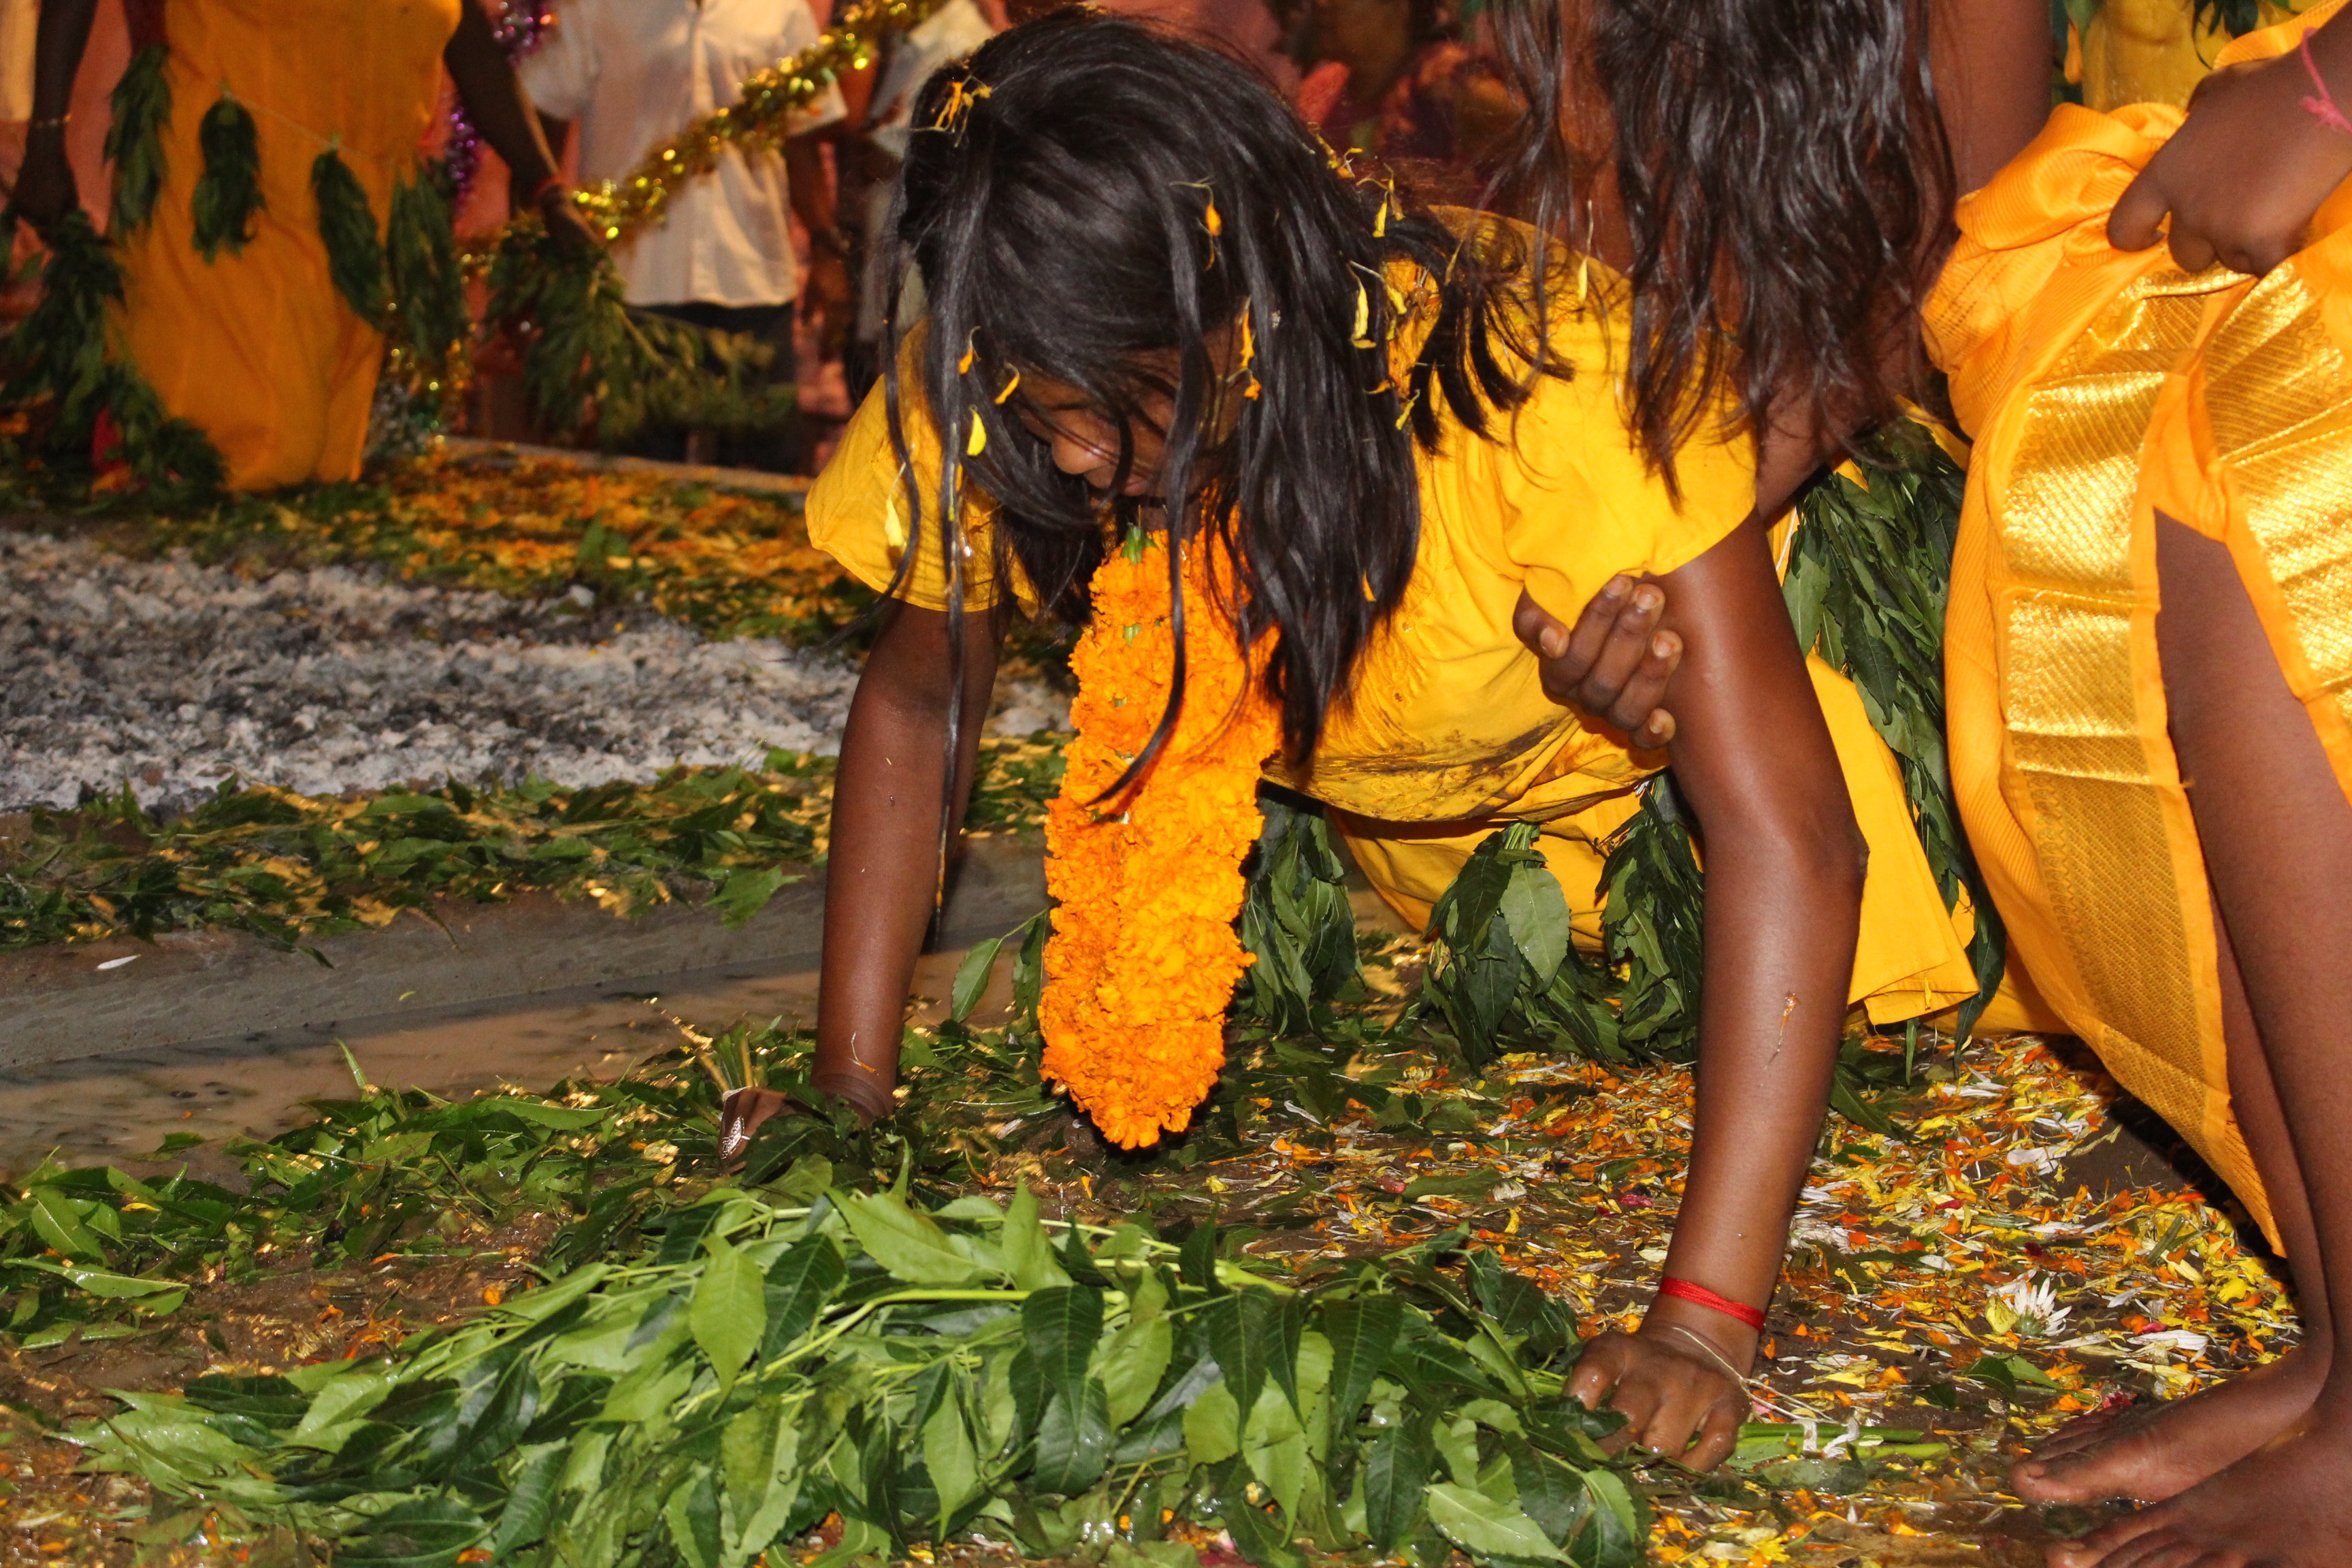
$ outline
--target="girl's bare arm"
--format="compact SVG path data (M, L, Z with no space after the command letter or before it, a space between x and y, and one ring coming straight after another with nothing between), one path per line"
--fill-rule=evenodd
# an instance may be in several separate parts
M940 828L951 684L949 615L890 601L853 700L839 758L827 868L814 1086L845 1100L870 1121L891 1114L905 1004L940 887ZM972 784L980 729L986 716L1005 617L1002 610L972 612L964 619L964 679L953 818L959 824Z
M1685 1194L1664 1272L1754 1308L1769 1301L1780 1268L1790 1216L1820 1133L1851 980L1866 855L1833 747L1782 601L1761 522L1753 519L1696 562L1667 576L1664 625L1680 636L1685 651L1668 697L1679 724L1671 748L1677 784L1701 824L1706 861L1705 963L1693 1150ZM1702 1468L1720 1461L1733 1447L1746 1403L1730 1373L1748 1371L1759 1336L1727 1313L1661 1297L1636 1334L1602 1336L1580 1362L1570 1392L1592 1405L1606 1397L1630 1418L1635 1441Z

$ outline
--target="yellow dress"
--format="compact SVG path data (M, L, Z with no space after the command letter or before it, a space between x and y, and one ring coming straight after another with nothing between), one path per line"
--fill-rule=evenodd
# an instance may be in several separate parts
M2229 1103L2214 933L2199 841L2169 742L2156 641L2155 516L2159 510L2229 546L2292 687L2307 705L2338 775L2352 791L2352 192L2338 192L2314 228L2323 237L2259 282L2221 268L2184 276L2161 246L2139 254L2110 249L2104 226L2116 197L2183 118L2177 109L2142 105L2107 115L2061 108L2040 140L1959 211L1962 238L1927 308L1928 335L1963 425L1976 439L1952 580L1946 643L1950 761L1958 804L2016 963L2124 1085L2167 1118L2269 1226L2267 1204ZM2333 4L2231 45L2223 62L2277 56L2337 7Z
M1623 363L1624 310L1565 308L1556 317L1554 348L1577 368L1570 380L1545 379L1496 445L1445 418L1439 449L1420 455L1421 531L1416 567L1401 607L1362 656L1346 701L1336 705L1307 767L1269 763L1267 777L1324 802L1373 887L1404 917L1419 924L1479 841L1510 820L1540 822L1543 849L1584 942L1599 940L1601 844L1637 810L1636 787L1667 763L1664 752L1634 752L1616 732L1589 728L1542 693L1536 661L1514 635L1510 618L1522 588L1567 621L1616 573L1672 573L1728 535L1753 510L1753 453L1745 440L1696 445L1679 455L1680 506L1644 466L1626 434L1611 365ZM1881 1023L1938 1013L1976 994L1965 951L1973 916L1948 912L1916 838L1893 755L1872 730L1852 683L1816 660L1811 670L1871 853L1852 997ZM887 590L901 553L898 471L878 387L855 416L806 506L811 540L862 582ZM987 498L966 505L968 605L993 604ZM938 458L910 358L906 362L910 453L935 494ZM947 605L933 531L898 595L929 609ZM1396 345L1400 366L1417 353L1419 333L1409 324ZM1015 598L1034 607L1025 583L1014 583Z
M460 0L176 0L165 9L173 110L165 136L166 176L153 216L122 247L126 286L121 324L128 351L167 409L200 426L221 454L231 488L254 489L357 475L383 347L383 334L358 318L332 285L310 184L311 162L332 142L366 192L382 233L395 177L409 171L434 121L441 51L457 26ZM249 109L256 121L264 204L243 251L207 262L194 244L192 198L203 164L197 127L226 89Z

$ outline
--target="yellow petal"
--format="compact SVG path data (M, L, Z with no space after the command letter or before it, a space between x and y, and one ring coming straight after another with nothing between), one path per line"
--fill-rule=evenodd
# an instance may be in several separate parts
M1370 298L1360 280L1351 338L1352 346L1372 347L1367 337L1370 322Z
M986 446L986 428L975 410L972 416L966 451L967 457L976 457L982 454Z

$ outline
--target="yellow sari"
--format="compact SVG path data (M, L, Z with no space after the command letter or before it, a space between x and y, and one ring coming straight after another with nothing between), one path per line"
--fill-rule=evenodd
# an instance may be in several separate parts
M1614 574L1671 573L1727 537L1754 509L1754 455L1746 438L1697 441L1678 455L1679 501L1648 468L1627 434L1611 367L1625 363L1625 310L1600 310L1597 298L1622 286L1595 263L1588 274L1593 302L1556 301L1553 352L1577 368L1572 378L1538 382L1530 402L1501 423L1502 442L1481 439L1442 413L1443 440L1419 458L1421 531L1418 561L1402 605L1361 657L1346 702L1335 706L1315 754L1304 768L1270 762L1265 776L1323 802L1374 889L1417 930L1479 840L1513 820L1541 824L1541 847L1584 942L1600 941L1601 844L1636 811L1638 785L1667 764L1665 753L1631 750L1622 734L1588 725L1549 698L1510 622L1521 589L1568 622ZM1815 659L1811 668L1870 855L1851 999L1881 1025L1942 1013L1976 994L1966 951L1974 915L1947 910L1914 829L1897 766L1850 681ZM807 502L810 538L862 583L889 590L905 544L898 477L878 387L856 416ZM967 603L994 604L988 498L968 500ZM910 455L933 496L939 462L912 357L904 362ZM919 558L896 591L910 603L934 609L947 605L935 531L926 527ZM1394 374L1412 362L1430 323L1426 316L1397 335ZM1455 227L1502 221L1451 211L1441 215ZM1015 597L1034 608L1027 584L1013 583ZM1409 295L1417 279L1400 273L1394 285ZM1579 268L1562 269L1570 292Z
M2218 268L2189 278L2162 248L2118 253L2105 243L2107 212L2183 115L2168 106L2137 105L2106 115L2062 107L2032 147L1960 208L1961 240L1927 308L1929 340L1975 447L1953 574L1946 647L1951 766L1960 813L2010 942L2011 961L2129 1089L2167 1118L2271 1228L2267 1202L2229 1102L2214 927L2194 824L2170 743L2154 631L2158 606L2154 520L2158 510L2228 545L2291 685L2310 711L2339 778L2352 793L2352 202L2340 191L2315 226L2315 242L2260 281ZM2342 2L2231 45L2223 63L2282 54Z
M123 335L132 358L170 412L193 421L221 452L230 487L244 489L357 476L384 343L383 334L355 315L332 284L310 184L311 162L331 143L363 186L382 233L395 177L411 168L433 123L442 49L457 27L460 0L177 0L165 10L173 113L165 133L166 177L152 219L124 244ZM264 206L242 251L206 261L194 245L192 197L204 164L197 128L225 90L234 93L256 119Z

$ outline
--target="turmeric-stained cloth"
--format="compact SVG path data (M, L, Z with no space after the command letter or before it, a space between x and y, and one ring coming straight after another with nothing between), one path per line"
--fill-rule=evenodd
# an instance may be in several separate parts
M132 358L171 413L192 420L221 452L231 488L250 489L356 476L384 345L382 333L357 317L331 283L310 183L312 161L332 142L363 188L382 234L395 176L410 174L435 116L441 51L457 26L460 0L176 0L164 10L173 107L165 139L167 174L152 217L124 245L124 335ZM223 249L208 263L194 245L192 196L204 165L197 128L226 90L255 118L264 204L241 254Z
M1599 310L1598 296L1622 287L1595 264L1586 277L1596 308L1575 304L1577 265L1556 272L1568 288L1555 312L1554 351L1577 368L1571 379L1541 381L1530 403L1500 424L1504 444L1479 438L1446 416L1439 449L1420 456L1421 531L1417 564L1402 605L1360 658L1348 700L1334 707L1309 766L1269 761L1266 776L1325 803L1370 881L1398 912L1419 925L1478 841L1512 820L1536 821L1582 939L1599 940L1601 844L1637 809L1637 786L1667 763L1665 753L1632 752L1619 733L1589 727L1542 693L1536 659L1517 638L1510 621L1521 588L1567 621L1616 573L1672 573L1722 541L1753 510L1754 456L1746 440L1700 441L1679 453L1680 504L1647 469L1627 434L1612 368L1624 363L1624 310ZM1916 838L1893 755L1871 729L1852 683L1816 661L1812 670L1870 854L1852 998L1882 1023L1936 1013L1971 997L1978 988L1965 952L1973 914L1948 912ZM863 583L888 589L907 536L899 477L878 388L862 405L807 501L810 537ZM994 604L989 498L971 495L965 503L967 603ZM910 455L931 497L940 463L910 347L903 378ZM928 527L899 596L934 610L947 605L936 531ZM1401 380L1429 326L1425 311L1399 331L1394 361ZM1491 230L1482 243L1525 247L1527 233ZM1407 268L1392 280L1410 295L1421 279ZM1015 599L1034 609L1029 584L1013 583ZM1448 213L1457 228L1486 220Z
M2194 825L2170 743L2156 638L2155 516L2159 510L2228 545L2292 687L2306 704L2341 780L2352 783L2352 205L2340 191L2314 230L2324 237L2260 282L2218 267L2192 278L2174 268L2165 248L2117 253L2105 239L2108 210L2183 116L2170 107L2136 106L2107 115L2062 107L2039 140L1960 210L1962 238L1927 308L1930 342L1975 447L1952 579L1946 644L1950 759L1958 807L2011 947L2047 1001L2126 1087L2166 1118L2270 1227L2267 1202L2230 1105L2212 915ZM2337 8L2334 4L2234 44L2224 60L2274 57Z

